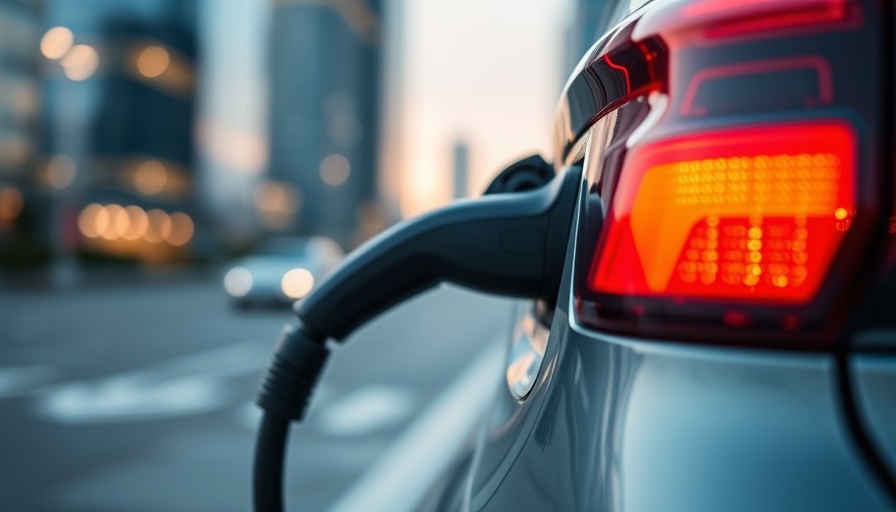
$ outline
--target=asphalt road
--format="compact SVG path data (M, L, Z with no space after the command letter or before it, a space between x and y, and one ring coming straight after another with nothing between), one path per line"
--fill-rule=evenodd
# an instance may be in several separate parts
M111 283L63 292L5 287L0 290L0 510L76 512L245 511L250 509L250 467L258 412L251 403L260 375L283 323L291 319L290 310L233 312L215 280L187 275L158 282L144 278L135 284L124 275ZM371 483L396 456L394 447L407 445L406 434L417 423L415 440L429 446L445 445L436 430L418 421L483 353L508 335L512 303L455 289L442 288L401 306L367 326L334 353L307 422L293 430L287 472L287 502L289 510L328 510L339 500L359 491L359 482ZM451 417L461 417L470 392L451 403ZM485 373L495 388L501 378L499 364ZM416 454L425 465L426 452Z

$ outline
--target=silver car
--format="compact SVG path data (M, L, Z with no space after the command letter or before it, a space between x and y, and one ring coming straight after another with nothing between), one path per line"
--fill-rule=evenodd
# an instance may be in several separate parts
M316 236L312 237L281 237L269 239L255 252L240 260L225 273L223 280L223 286L235 306L242 309L254 305L287 305L307 295L321 279L340 262L344 255L343 251L335 241L325 237Z

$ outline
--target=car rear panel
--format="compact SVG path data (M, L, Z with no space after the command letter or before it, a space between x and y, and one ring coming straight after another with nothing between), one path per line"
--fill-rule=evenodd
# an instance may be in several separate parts
M833 357L819 355L781 354L734 349L722 350L682 346L660 347L656 344L569 332L545 367L546 379L530 400L542 401L531 423L526 417L503 422L493 416L487 440L478 460L471 504L473 510L608 510L625 511L890 510L888 500L852 443L841 415Z
M896 354L861 354L854 357L850 366L857 409L865 431L872 448L879 453L881 461L890 475L896 475Z

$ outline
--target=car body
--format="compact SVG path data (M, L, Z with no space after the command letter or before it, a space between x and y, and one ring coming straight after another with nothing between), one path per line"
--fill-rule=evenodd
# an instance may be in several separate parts
M305 237L298 236L294 237L282 236L266 240L256 251L238 261L227 270L223 278L224 289L236 307L244 308L254 305L288 305L304 296L326 275L340 262L344 255L343 251L334 240L321 236Z
M556 173L581 172L583 187L571 230L557 304L522 306L508 352L506 377L476 436L419 507L428 510L775 511L896 510L896 219L894 212L894 8L892 3L869 0L639 0L610 1L601 36L573 73L562 96L554 129Z

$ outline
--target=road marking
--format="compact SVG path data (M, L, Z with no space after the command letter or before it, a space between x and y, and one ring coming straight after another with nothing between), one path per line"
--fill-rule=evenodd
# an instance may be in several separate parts
M327 404L312 416L315 426L327 435L338 437L349 437L366 435L398 424L409 417L414 410L417 400L414 393L407 389L395 386L376 385L363 387L352 392L335 402Z
M157 366L95 381L70 383L48 389L38 398L37 411L48 419L67 424L87 424L125 422L174 417L208 412L227 405L233 401L226 387L227 380L242 375L261 371L270 355L269 345L252 341L240 343L171 360Z
M501 367L504 357L504 343L494 343L469 366L407 429L367 471L360 479L332 508L331 512L366 510L389 510L395 512L414 510L445 468L449 465L490 403L501 379Z
M0 368L0 398L5 398L23 395L48 384L55 380L58 373L56 369L45 366L28 366L20 367Z

